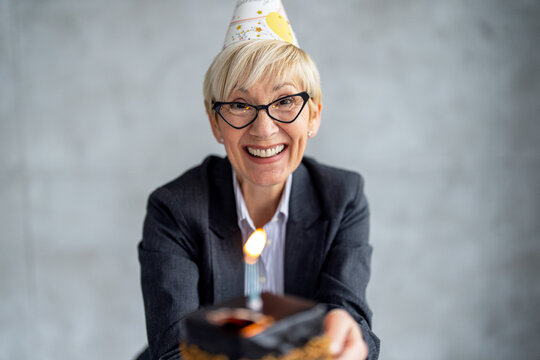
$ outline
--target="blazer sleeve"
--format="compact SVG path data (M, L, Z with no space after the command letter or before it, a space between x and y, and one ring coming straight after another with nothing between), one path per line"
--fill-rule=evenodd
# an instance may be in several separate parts
M189 229L183 216L174 202L174 198L166 188L160 188L150 195L143 230L143 238L138 247L139 259L141 270L141 282L145 312L149 350L152 359L168 359L179 358L179 340L181 336L180 321L183 315L198 308L199 304L198 286L199 274L197 262L197 250L194 242L190 241Z
M321 273L316 297L318 301L328 304L329 309L340 308L347 310L360 326L363 337L369 349L369 360L377 359L379 355L380 341L371 329L371 312L366 301L366 289L370 275L370 265L372 248L368 241L369 235L369 206L363 191L363 180L360 175L355 174L353 183L350 187L354 196L350 196L344 208L342 217L325 260Z

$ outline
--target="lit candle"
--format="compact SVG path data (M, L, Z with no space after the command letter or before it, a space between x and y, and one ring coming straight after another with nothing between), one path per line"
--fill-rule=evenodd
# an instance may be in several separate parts
M260 288L257 264L258 259L264 248L266 243L266 234L264 230L259 228L249 237L243 248L245 261L246 265L245 269L246 273L246 280L248 287L248 299L247 304L248 308L254 311L260 311L262 308L262 302L260 294Z

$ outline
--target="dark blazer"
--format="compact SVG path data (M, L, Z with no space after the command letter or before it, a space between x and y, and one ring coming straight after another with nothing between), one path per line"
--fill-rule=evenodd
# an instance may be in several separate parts
M178 342L182 338L180 322L184 314L200 307L244 295L244 272L241 231L238 227L231 166L228 159L209 156L201 165L190 170L175 180L155 190L149 198L142 240L139 246L139 258L149 346L152 359L177 357ZM370 353L369 359L378 359L379 339L371 332L371 312L365 300L365 292L370 273L370 261L372 249L368 242L369 222L368 204L363 193L363 180L358 174L321 165L314 160L305 157L294 173L291 191L285 245L284 293L303 297L327 304L329 308L344 308L354 317L360 326Z

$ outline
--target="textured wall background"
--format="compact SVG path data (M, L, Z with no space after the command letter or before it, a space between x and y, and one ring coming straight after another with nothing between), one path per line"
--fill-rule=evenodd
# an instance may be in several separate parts
M363 172L372 208L373 276L368 295L374 314L374 329L382 340L382 359L538 359L540 355L540 284L540 50L540 2L530 0L500 1L362 1L285 0L287 11L302 46L315 58L322 75L324 95L323 127L307 151L325 162ZM136 1L0 0L0 359L123 359L132 357L146 342L136 254L147 197L151 190L201 161L209 153L224 153L212 139L202 105L202 80L205 70L220 49L234 1Z

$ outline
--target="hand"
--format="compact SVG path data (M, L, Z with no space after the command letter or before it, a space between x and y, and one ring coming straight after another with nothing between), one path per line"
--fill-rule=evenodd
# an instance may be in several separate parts
M363 338L360 328L354 319L350 316L348 312L342 309L332 309L326 316L324 320L324 325L325 335L331 339L329 351L337 360L363 360L367 359L368 353L368 348Z

